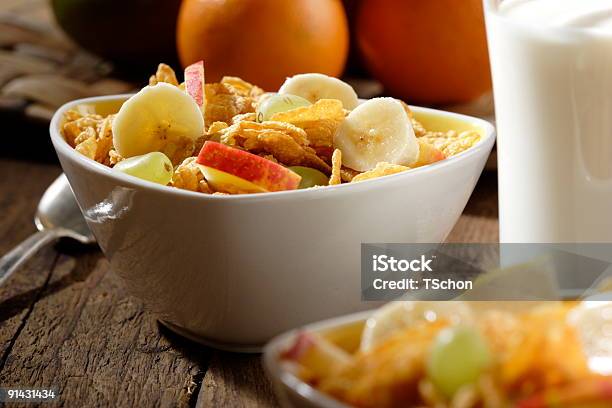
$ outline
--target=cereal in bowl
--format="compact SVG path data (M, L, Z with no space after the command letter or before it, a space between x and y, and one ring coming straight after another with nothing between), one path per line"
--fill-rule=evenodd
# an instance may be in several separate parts
M301 74L287 79L277 93L266 93L260 88L237 77L224 77L219 83L205 83L204 64L200 61L185 68L184 82L180 83L174 70L166 64L160 64L156 73L149 78L149 85L123 103L118 113L106 116L79 113L76 109L66 112L62 129L65 140L78 152L117 171L170 187L206 194L247 194L311 188L351 183L406 171L442 160L468 149L480 140L478 130L439 132L429 131L417 120L404 102L391 98L375 98L360 103L353 89L343 81L320 74Z

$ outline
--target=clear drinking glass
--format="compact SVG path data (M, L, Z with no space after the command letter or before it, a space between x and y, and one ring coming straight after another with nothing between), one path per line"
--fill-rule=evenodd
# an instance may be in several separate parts
M612 0L484 0L496 108L499 192L500 242L612 242Z

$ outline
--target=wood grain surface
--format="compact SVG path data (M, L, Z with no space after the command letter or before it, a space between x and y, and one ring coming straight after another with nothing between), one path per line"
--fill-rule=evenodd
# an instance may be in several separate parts
M0 290L0 386L57 386L61 395L57 406L170 407L268 407L277 405L262 369L259 355L239 355L216 351L185 340L159 325L154 316L144 310L141 303L125 292L117 276L109 270L109 265L98 249L81 249L66 245L46 248L22 267ZM0 255L35 231L32 221L38 200L45 188L62 171L55 165L5 159L0 161L0 226ZM484 173L460 221L448 238L455 242L493 242L497 240L496 173Z

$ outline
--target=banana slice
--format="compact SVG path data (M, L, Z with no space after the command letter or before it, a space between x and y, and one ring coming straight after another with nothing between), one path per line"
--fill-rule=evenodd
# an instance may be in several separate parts
M419 145L410 120L401 103L397 99L385 97L370 99L351 111L339 128L334 138L334 147L340 149L343 155L343 164L352 169L363 172L373 169L377 163L382 162L409 166L418 159L419 151Z
M153 86L147 86L124 103L113 121L113 139L114 147L121 156L126 158L144 154L155 151L160 151L168 155L174 163L181 160L183 150L193 149L193 141L204 133L204 119L199 107L192 97L178 87L165 83L159 83Z
M313 103L321 99L336 99L341 101L345 109L353 110L359 103L357 94L350 85L336 78L318 73L309 73L307 74L299 74L287 79L278 91L279 94L289 94L302 97Z
M469 323L473 320L471 308L465 303L458 301L446 301L442 302L426 301L396 301L387 304L376 311L368 319L362 334L360 347L361 351L366 352L382 342L390 336L399 331L411 325L421 322L431 322L441 319L447 320L452 324Z

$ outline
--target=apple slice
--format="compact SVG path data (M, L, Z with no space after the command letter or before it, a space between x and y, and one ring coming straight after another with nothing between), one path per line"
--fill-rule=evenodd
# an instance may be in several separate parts
M204 175L207 183L217 191L229 194L241 194L264 193L269 191L246 180L226 172L198 164L198 166Z
M199 61L190 65L186 68L184 73L185 77L185 90L196 102L202 111L204 112L206 103L205 90L205 74L203 61Z
M301 180L300 176L294 172L278 164L254 154L213 141L206 141L203 146L196 161L200 166L207 181L215 190L230 193L251 193L290 190L297 189Z
M417 159L410 167L414 168L423 166L434 163L438 161L444 160L446 157L444 153L430 144L422 141L418 139L419 149L419 154Z

